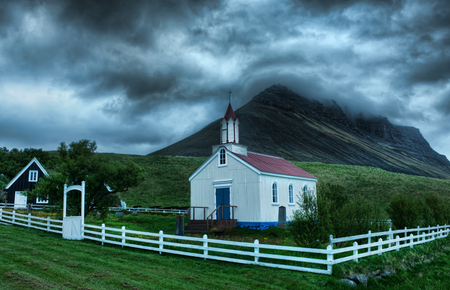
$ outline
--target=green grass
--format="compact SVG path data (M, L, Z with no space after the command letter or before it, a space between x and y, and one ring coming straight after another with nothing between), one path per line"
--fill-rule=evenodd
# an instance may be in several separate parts
M384 208L395 193L403 193L413 196L417 196L432 192L450 199L450 179L440 179L409 175L389 172L378 168L364 166L338 165L315 163L292 162L298 166L316 176L320 182L328 182L342 185L351 196L360 195L369 200L380 203ZM206 161L207 157L168 157L146 156L105 153L99 153L124 163L130 160L138 164L144 169L145 179L140 185L120 195L123 200L130 206L140 205L144 207L158 206L163 207L190 207L190 184L188 179L191 174Z
M187 178L207 159L202 157L161 157L133 155L115 154L109 153L104 155L110 158L124 163L130 160L136 163L144 169L144 181L136 187L124 193L120 194L121 199L127 203L127 206L135 206L140 205L143 207L152 207L156 206L163 207L190 207L190 184Z
M403 193L412 197L433 193L443 197L450 198L450 180L424 177L390 172L378 168L365 166L340 165L317 163L312 163L292 162L296 165L317 177L319 182L324 182L342 185L350 196L362 196L367 200L378 203L384 207L388 204L392 196L397 193Z
M337 279L350 275L354 275L362 273L370 273L376 271L394 270L397 273L385 279L378 280L371 278L368 282L368 289L450 289L450 238L444 238L421 245L416 246L412 249L408 248L404 248L399 251L394 251L380 255L372 256L360 259L358 263L354 262L349 262L337 265L333 267L333 275L335 279L330 279L330 284L335 288L344 288L337 284Z
M360 259L359 263L347 262L333 267L333 276L306 273L248 265L237 264L166 254L107 245L103 246L96 242L86 241L73 241L65 240L59 235L22 227L0 225L0 241L2 248L0 256L0 289L177 289L346 289L336 281L348 275L388 269L395 269L397 273L391 277L377 281L370 278L368 285L368 289L447 289L450 285L450 238L441 239L410 249L406 248L400 250Z
M256 266L235 264L170 255L113 246L102 246L95 242L62 240L61 235L50 234L36 230L12 226L1 226L0 241L2 245L2 252L0 256L0 289L162 289L316 289L324 287L330 277L326 276Z

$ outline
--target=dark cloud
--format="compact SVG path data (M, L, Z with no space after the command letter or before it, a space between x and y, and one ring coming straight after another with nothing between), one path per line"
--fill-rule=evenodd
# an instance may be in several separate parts
M243 1L119 1L50 0L46 1L1 1L0 20L0 96L3 100L4 122L0 125L1 139L16 140L24 145L40 139L46 144L83 138L96 140L120 151L146 153L187 136L222 115L226 106L228 90L233 90L232 106L237 109L261 91L274 84L281 83L303 96L320 100L334 100L349 113L365 110L372 114L383 115L401 125L423 126L431 133L430 123L444 124L450 116L449 95L445 93L450 81L450 1L334 1L280 1L275 4ZM23 106L26 112L21 120L15 121L17 113L15 106ZM64 117L57 112L71 110L77 113ZM32 111L46 117L46 121L37 121ZM28 106L30 100L41 98L43 103L33 103ZM441 137L445 135L445 131L437 130Z

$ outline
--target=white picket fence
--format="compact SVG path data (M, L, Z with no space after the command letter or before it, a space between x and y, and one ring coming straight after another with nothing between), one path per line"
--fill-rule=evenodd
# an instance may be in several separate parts
M10 224L18 225L27 227L46 231L55 233L62 234L63 221L49 218L51 217L44 218L32 216L31 213L27 215L23 214L16 213L15 211L9 212L11 211L4 211L0 207L0 221Z
M357 262L361 258L386 252L429 242L439 238L447 237L450 230L450 226L445 225L432 227L408 229L371 233L341 238L334 238L330 235L330 243L326 249L309 248L261 244L256 240L252 243L210 239L205 235L201 238L163 234L163 230L158 233L145 232L107 227L103 224L99 226L85 224L82 230L83 238L98 242L141 249L171 254L245 264L249 264L300 271L324 274L331 274L333 265L353 260ZM62 233L62 221L35 217L30 214L26 215L0 210L0 221L57 233ZM353 241L353 245L336 248L332 247L340 243L345 245Z
M155 251L160 253L165 253L238 263L245 264L251 264L293 270L325 274L331 274L327 269L313 268L304 266L305 263L310 264L328 265L327 257L328 251L324 249L317 249L297 247L260 244L256 239L254 243L229 241L214 239L209 239L206 234L201 238L172 235L164 234L162 230L158 233L155 233L126 230L124 226L120 229L102 226L88 225L84 224L84 238L104 243ZM324 257L318 258L302 257L300 253L312 253ZM184 251L179 249L190 249Z

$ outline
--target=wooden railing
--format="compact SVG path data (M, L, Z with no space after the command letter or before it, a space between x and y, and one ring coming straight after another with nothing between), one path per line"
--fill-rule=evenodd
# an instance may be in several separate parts
M222 220L224 220L224 208L231 208L231 220L234 220L234 208L238 207L237 206L229 205L221 205L219 206L211 212L211 214L206 218L207 222L207 229L208 231L213 228L214 228L214 215L216 212L217 216L217 221ZM219 216L221 217L219 220ZM221 213L221 215L218 214Z
M195 206L190 206L182 215L184 220L184 216L187 215L189 216L189 221L193 220L197 220L195 218L195 210L201 208L203 208L203 220L205 220L206 214L206 209L209 207ZM192 213L192 220L191 217L191 211Z

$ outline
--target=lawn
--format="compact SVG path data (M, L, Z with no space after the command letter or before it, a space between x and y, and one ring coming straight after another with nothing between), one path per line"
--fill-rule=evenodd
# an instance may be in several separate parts
M0 289L166 289L315 289L324 287L330 277L326 276L256 266L236 264L169 255L112 246L102 246L97 243L86 241L75 241L63 240L60 235L50 234L36 230L12 226L1 226L0 241L2 245L2 253L0 257Z

